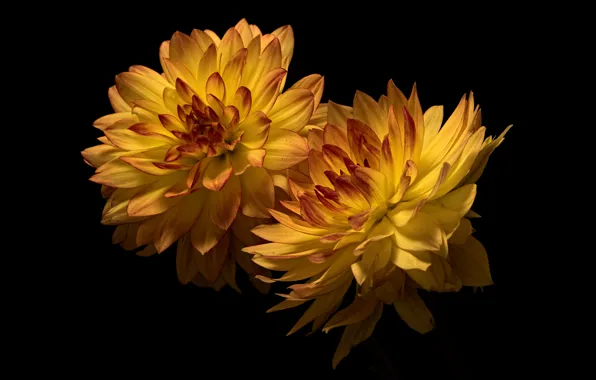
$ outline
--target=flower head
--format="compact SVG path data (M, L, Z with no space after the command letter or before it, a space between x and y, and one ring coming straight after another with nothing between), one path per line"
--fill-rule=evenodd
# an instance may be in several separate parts
M470 209L476 195L475 182L482 172L490 154L502 141L505 131L497 140L484 139L485 129L481 124L480 109L474 105L473 95L463 97L456 109L443 125L443 106L435 106L422 113L415 85L408 99L390 80L387 92L378 102L362 92L355 93L353 108L328 102L327 124L321 129L312 128L308 133L310 149L308 161L310 180L289 179L293 200L281 202L289 212L269 211L279 224L258 226L252 232L271 243L244 248L255 255L254 261L266 268L286 272L278 281L309 280L303 284L292 285L286 299L270 311L293 307L314 300L290 334L313 321L313 330L323 326L323 331L342 326L346 328L333 360L334 366L347 355L351 347L370 336L385 304L392 304L405 322L414 329L423 333L433 329L433 317L417 294L418 288L442 292L459 290L462 285L484 286L492 283L486 253L482 245L473 237L469 219L475 215ZM336 312L346 292L355 279L357 289L356 296L348 307ZM276 281L261 277L266 282Z
M269 218L267 208L273 207L275 199L274 178L279 172L306 159L308 154L307 141L297 133L304 128L320 102L324 79L318 75L307 76L283 93L287 70L293 53L294 37L290 26L281 27L270 34L262 34L257 26L248 24L244 18L221 38L209 30L193 30L190 36L177 32L161 45L159 52L163 75L143 66L132 66L129 71L116 76L116 84L107 92L115 113L100 118L93 125L105 134L99 138L102 144L82 151L85 161L97 169L91 180L101 184L107 200L101 223L118 226L113 240L129 250L147 245L140 255L161 252L178 240L178 273L181 281L220 286L233 281L235 266L228 258L233 257L253 275L259 270L239 249L245 244L255 244L256 240L244 232L263 220L250 218Z

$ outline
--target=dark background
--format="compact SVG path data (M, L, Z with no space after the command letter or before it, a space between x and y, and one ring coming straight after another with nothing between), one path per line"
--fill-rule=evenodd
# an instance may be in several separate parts
M285 3L244 11L224 3L208 5L172 1L156 6L138 3L130 6L104 4L78 9L63 27L66 42L60 51L76 57L69 62L71 94L68 106L75 111L69 133L68 160L76 166L69 175L76 200L68 229L69 243L61 248L67 274L61 277L64 314L59 335L70 347L63 361L69 369L82 373L151 373L159 368L186 372L191 376L224 378L240 374L247 377L351 377L407 379L421 378L464 379L502 378L512 370L525 347L524 336L516 333L525 322L516 291L524 286L519 265L525 254L522 243L524 180L532 157L523 147L531 146L524 108L530 85L525 78L532 72L526 58L532 54L532 32L513 9L468 8L444 10L410 9L400 6L328 6L332 11ZM473 224L487 249L495 285L474 294L470 288L455 294L425 294L438 327L424 337L407 328L391 307L387 307L372 337L358 347L333 371L330 363L342 330L304 336L311 326L289 337L285 336L305 308L265 314L265 310L280 301L275 295L262 296L251 287L241 270L237 275L243 296L226 287L219 292L178 284L173 250L145 259L110 244L113 228L99 224L104 201L99 194L99 185L87 181L94 171L83 162L79 152L95 143L100 134L91 124L95 119L112 111L106 94L116 75L136 63L159 71L158 46L177 30L189 34L193 28L214 30L220 36L244 17L267 33L282 25L292 24L296 40L294 55L289 71L287 86L312 72L326 76L323 99L350 105L356 89L378 98L391 78L407 95L416 81L423 109L442 103L450 114L463 94L472 90L483 111L483 122L490 135L497 136L508 124L515 124L502 145L495 151L478 185L479 192L473 209L483 216Z

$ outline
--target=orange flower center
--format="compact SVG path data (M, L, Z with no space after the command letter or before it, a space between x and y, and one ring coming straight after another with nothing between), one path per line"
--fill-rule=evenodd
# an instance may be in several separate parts
M192 106L187 104L182 106L178 105L178 115L186 129L186 132L176 131L171 131L175 136L185 143L177 148L180 153L184 155L201 157L206 153L208 157L218 156L229 151L233 151L243 135L243 131L236 128L238 123L238 111L234 106L224 107L220 101L216 99L219 106L221 106L219 114L211 107L204 104L197 96L193 96L192 101Z

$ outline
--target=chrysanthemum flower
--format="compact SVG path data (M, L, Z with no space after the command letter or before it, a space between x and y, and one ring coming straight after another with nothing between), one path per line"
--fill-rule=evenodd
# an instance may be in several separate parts
M101 223L117 226L113 240L128 249L146 246L139 254L148 255L163 251L177 241L177 267L180 280L218 288L227 282L234 286L235 260L252 275L263 272L240 249L245 244L254 244L258 241L248 231L269 216L267 209L275 205L274 179L281 171L306 159L309 149L306 140L297 133L303 129L318 106L323 91L323 78L318 75L307 76L283 93L287 70L293 53L294 39L292 27L284 26L266 35L243 19L220 38L210 30L194 30L190 36L177 32L159 50L163 75L143 66L134 66L116 77L116 85L110 88L108 94L115 113L100 118L93 124L106 135L99 138L102 144L85 150L82 154L87 162L97 169L91 180L103 185L103 193L108 198Z
M269 311L291 308L315 300L290 332L290 334L313 321L313 331L322 326L324 331L342 326L346 327L333 360L333 367L357 344L370 336L385 304L392 304L405 322L414 329L424 334L433 328L433 318L416 291L420 289L443 292L459 290L462 285L479 287L492 284L486 252L481 243L472 236L470 218L477 215L469 210L476 196L476 181L483 171L490 154L503 140L505 132L495 140L484 139L485 129L481 124L480 109L474 105L473 95L463 97L456 109L442 126L443 106L433 106L423 114L415 86L408 100L390 80L386 94L378 102L360 91L356 94L352 108L328 102L327 125L321 130L311 129L308 136L310 150L308 162L311 179L289 180L294 200L281 202L289 212L269 211L279 224L258 226L253 232L270 243L245 248L246 252L256 254L253 260L265 268L286 272L278 281L295 281L308 279L307 283L291 285L286 299ZM357 287L356 297L349 306L337 312L346 292L355 279ZM266 282L276 281L261 277Z

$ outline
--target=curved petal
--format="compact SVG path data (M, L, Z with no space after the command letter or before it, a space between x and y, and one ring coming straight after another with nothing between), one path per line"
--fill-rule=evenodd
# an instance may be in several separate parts
M243 214L250 217L259 218L269 218L269 214L268 209L274 207L275 201L274 188L273 181L269 173L265 169L261 168L249 167L245 171L240 178L242 193L242 198L241 205Z
M307 158L309 153L308 145L305 139L296 133L291 131L281 129L275 130L270 129L268 140L263 147L267 151L263 166L270 170L279 170L286 169L299 163Z
M203 176L203 186L209 190L220 191L224 186L232 175L232 166L228 155L219 155L221 156L214 157L206 166Z
M268 114L268 116L271 120L271 128L281 128L292 131L297 132L303 129L306 124L310 119L314 109L314 95L309 89L293 88L281 94L275 102L275 104Z
M209 212L212 222L220 228L226 230L228 229L234 220L241 202L241 191L240 180L238 176L232 175L230 178L219 192L212 192L210 198L210 203Z

